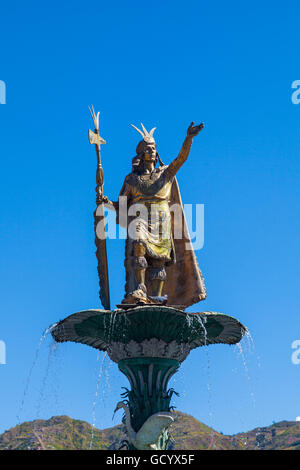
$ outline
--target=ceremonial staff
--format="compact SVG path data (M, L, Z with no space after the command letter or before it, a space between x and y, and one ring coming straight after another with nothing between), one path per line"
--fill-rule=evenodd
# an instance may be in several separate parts
M107 142L99 135L99 112L96 114L92 105L89 109L94 123L95 132L89 131L89 140L90 144L94 144L96 152L97 158L96 183L96 203L97 207L94 213L95 245L96 243L96 255L98 263L97 270L98 268L99 284L100 289L99 292L99 296L103 306L106 310L110 310L110 298L109 287L108 268L107 255L105 231L104 209L103 196L103 189L104 179L103 170L101 162L101 145ZM98 230L100 226L102 230Z

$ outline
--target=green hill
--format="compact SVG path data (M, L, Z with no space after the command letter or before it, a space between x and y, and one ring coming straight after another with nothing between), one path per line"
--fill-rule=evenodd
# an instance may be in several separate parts
M3 433L0 437L0 450L10 450L14 449L21 450L62 450L89 449L91 441L93 445L93 449L107 449L120 433L121 426L117 426L101 431L97 429L93 429L91 425L84 421L72 419L67 416L57 416L47 420L37 420L30 422L25 422Z
M117 449L125 437L123 424L102 430L92 428L90 424L84 421L72 419L66 416L57 416L47 420L37 420L30 422L25 422L3 433L0 437L0 450L62 450L89 449L91 445L93 449ZM251 431L230 436L224 435L215 431L191 416L180 412L175 412L175 423L170 427L171 441L170 448L183 450L188 449L193 450L210 449L223 450L262 449L279 449L300 450L300 423L283 421L264 428L258 428Z
M282 422L275 423L268 427L257 428L246 433L241 433L233 437L240 441L244 441L244 448L249 449L258 448L268 450L300 450L300 422L280 421Z

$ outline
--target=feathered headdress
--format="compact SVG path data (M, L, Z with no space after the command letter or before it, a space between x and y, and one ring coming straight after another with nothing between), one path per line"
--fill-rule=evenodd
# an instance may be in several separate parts
M155 141L153 137L153 134L156 128L157 127L152 128L149 133L141 122L141 126L143 130L144 131L142 131L132 124L131 125L136 131L140 133L143 138L144 142L149 143L155 143Z

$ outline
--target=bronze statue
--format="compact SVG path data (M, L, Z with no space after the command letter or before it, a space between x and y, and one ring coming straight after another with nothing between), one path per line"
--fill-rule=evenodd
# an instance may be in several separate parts
M178 156L168 165L163 164L158 154L153 136L155 127L149 133L141 123L142 131L133 126L144 137L138 144L136 150L137 155L132 159L132 172L126 176L120 193L118 202L113 202L103 195L99 201L109 207L114 208L117 212L117 221L122 225L122 220L120 197L126 197L128 213L127 236L125 248L125 260L126 276L125 297L121 304L157 304L180 305L186 307L206 298L204 281L191 245L183 210L176 174L179 169L188 158L193 139L204 128L203 124L195 126L193 121L187 131L186 137ZM175 204L180 213L178 217L178 210L176 216L169 209ZM175 224L179 225L180 236L174 237L174 231L178 230ZM134 207L142 210L132 211ZM134 231L129 229L134 226Z

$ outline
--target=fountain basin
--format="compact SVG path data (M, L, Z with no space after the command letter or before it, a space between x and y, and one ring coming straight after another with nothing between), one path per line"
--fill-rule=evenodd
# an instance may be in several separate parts
M247 330L239 321L232 317L221 313L208 311L196 313L188 313L175 307L156 305L145 305L132 308L109 311L97 309L82 311L73 314L58 323L51 331L53 338L58 342L70 341L85 344L99 350L106 351L111 359L118 364L119 369L128 379L131 389L125 389L122 397L129 411L131 426L134 432L138 432L147 420L155 417L157 413L168 413L172 412L171 399L175 392L173 388L168 388L169 380L177 371L192 349L206 345L221 343L226 344L235 344L239 342ZM166 449L169 441L168 429L160 431L157 442L157 449ZM134 444L128 441L128 449L134 449Z
M233 317L221 313L208 311L196 313L188 313L174 307L151 305L146 305L124 310L120 309L111 311L97 309L82 311L73 314L58 323L51 333L56 342L70 341L84 344L103 351L107 351L112 360L118 363L121 360L136 357L158 357L174 359L179 362L183 361L192 349L201 346L220 343L227 344L235 344L239 342L248 329Z

